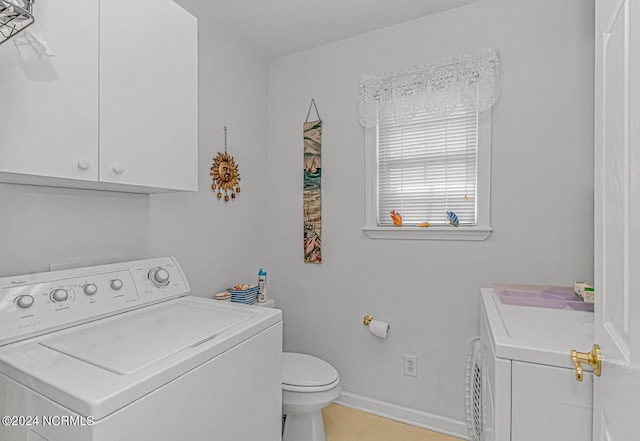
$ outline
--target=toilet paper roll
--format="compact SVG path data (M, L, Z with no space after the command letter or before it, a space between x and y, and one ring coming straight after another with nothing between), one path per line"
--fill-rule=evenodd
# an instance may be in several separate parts
M374 320L372 320L369 325L369 330L371 334L377 337L382 339L386 339L388 335L389 329L389 324L385 322Z

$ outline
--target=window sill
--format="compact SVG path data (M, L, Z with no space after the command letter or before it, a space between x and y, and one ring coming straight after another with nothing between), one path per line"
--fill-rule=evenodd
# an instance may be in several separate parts
M389 239L412 240L446 240L469 241L482 241L488 238L492 231L492 227L389 227L364 227L363 230L370 239Z

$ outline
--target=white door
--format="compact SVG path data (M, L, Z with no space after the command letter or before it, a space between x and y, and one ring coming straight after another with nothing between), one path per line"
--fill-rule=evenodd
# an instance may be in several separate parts
M595 161L595 290L596 294L595 341L601 346L603 361L601 377L594 379L594 441L631 441L640 439L640 113L640 2L636 0L596 0Z
M98 2L85 0L49 0L34 2L34 13L36 21L55 53L55 57L24 61L20 56L11 39L0 46L0 172L5 172L97 181L98 174Z
M197 190L198 159L197 134L197 19L172 0L103 0L100 4L100 181L181 190Z

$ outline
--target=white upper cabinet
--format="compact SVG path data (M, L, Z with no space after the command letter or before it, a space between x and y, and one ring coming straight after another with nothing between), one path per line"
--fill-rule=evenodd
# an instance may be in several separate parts
M100 113L100 180L106 182L182 190L197 190L197 24L195 18L171 0L102 0L100 4Z
M55 52L55 57L32 61L24 61L18 53L11 39L0 46L0 104L2 108L0 115L0 172L23 174L72 179L98 180L97 117L98 101L98 4L94 1L79 0L55 1L47 0L36 2L37 22Z
M197 134L197 20L171 0L48 0L35 2L34 16L55 53L54 57L33 61L22 61L11 40L0 46L0 99L3 109L0 119L0 182L7 182L150 193L172 190L197 191L198 157Z

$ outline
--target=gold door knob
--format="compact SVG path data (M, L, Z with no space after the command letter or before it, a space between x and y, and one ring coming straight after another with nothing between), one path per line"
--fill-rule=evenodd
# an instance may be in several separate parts
M591 352L587 353L578 352L575 350L571 351L572 364L576 367L576 371L575 375L578 382L583 382L583 370L582 363L586 363L594 369L594 376L600 376L602 367L601 358L601 352L598 345L594 344Z

